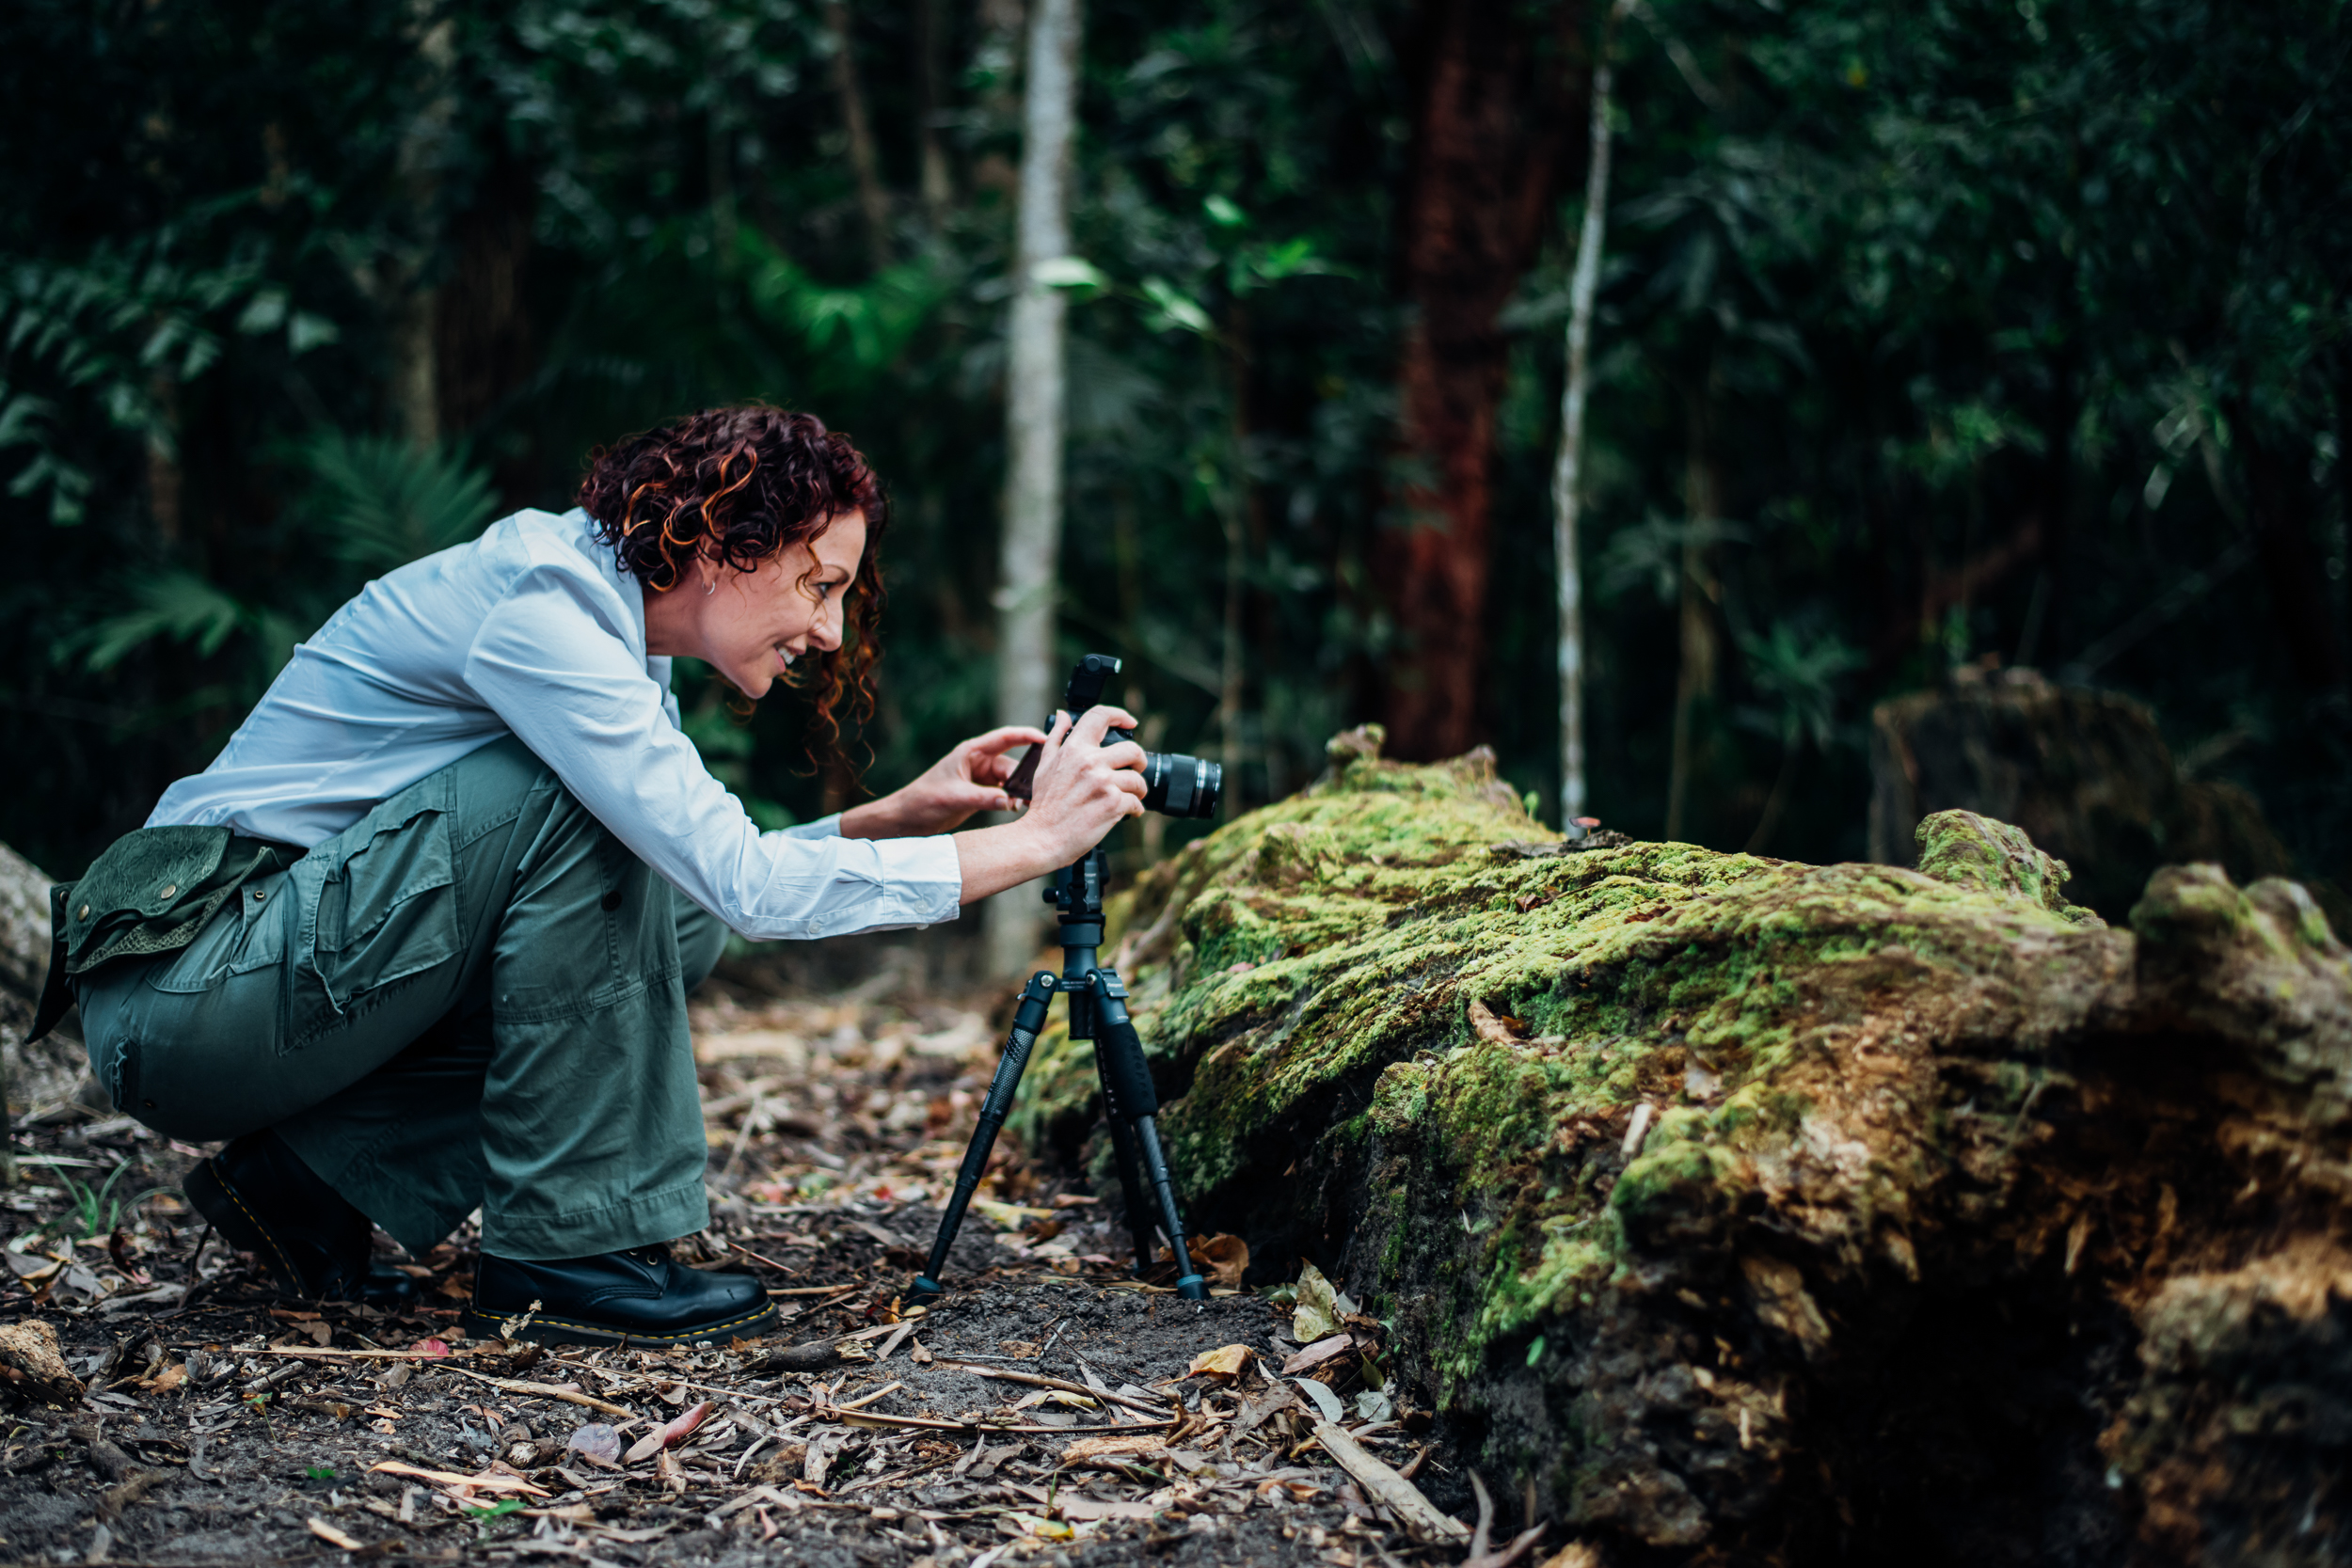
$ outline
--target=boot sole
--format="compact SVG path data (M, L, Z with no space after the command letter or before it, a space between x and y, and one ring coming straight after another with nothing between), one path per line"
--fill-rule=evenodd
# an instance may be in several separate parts
M310 1299L294 1264L280 1244L232 1186L220 1178L210 1158L199 1163L183 1181L183 1194L233 1248L255 1255L282 1292L296 1299Z
M728 1338L756 1338L775 1329L778 1318L772 1303L764 1303L756 1311L666 1333L656 1333L534 1314L516 1338L544 1344L580 1344L607 1346L675 1347L708 1341L723 1343ZM461 1315L461 1323L469 1338L504 1338L504 1323L519 1314L496 1314L470 1304Z

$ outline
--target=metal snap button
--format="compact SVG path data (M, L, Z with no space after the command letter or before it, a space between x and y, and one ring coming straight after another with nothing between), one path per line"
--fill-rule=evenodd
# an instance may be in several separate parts
M265 899L266 894L262 891L258 889L253 891L252 895L253 899L258 903Z
M87 919L90 912L90 905L85 903L79 909L76 915L76 919Z
M178 891L176 884L167 883L161 888L159 895L165 897L174 896Z

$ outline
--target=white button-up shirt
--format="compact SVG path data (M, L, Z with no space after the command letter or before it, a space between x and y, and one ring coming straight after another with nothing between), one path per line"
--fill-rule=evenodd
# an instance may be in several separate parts
M958 914L962 882L953 841L946 836L877 840L841 838L836 818L763 834L682 733L666 657L647 655L643 591L577 508L560 516L530 509L492 525L479 539L415 562L372 582L302 645L210 768L167 788L146 825L225 825L241 833L310 847L403 788L508 733L519 737L605 827L660 875L748 939L812 938L948 921Z

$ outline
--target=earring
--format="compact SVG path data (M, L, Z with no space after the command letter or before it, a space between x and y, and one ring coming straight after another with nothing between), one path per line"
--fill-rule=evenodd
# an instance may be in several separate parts
M715 593L716 579L714 578L707 583L706 592L706 596L709 596Z

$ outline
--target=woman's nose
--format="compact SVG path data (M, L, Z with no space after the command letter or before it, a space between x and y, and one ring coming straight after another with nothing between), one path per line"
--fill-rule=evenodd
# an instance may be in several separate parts
M821 652L838 651L843 641L844 610L841 600L837 597L829 599L817 622L810 629L810 640Z

